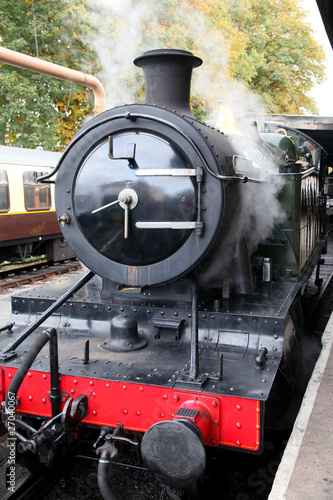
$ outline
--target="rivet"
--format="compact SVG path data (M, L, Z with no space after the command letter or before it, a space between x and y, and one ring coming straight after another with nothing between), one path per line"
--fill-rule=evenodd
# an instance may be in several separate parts
M240 405L236 405L236 409L239 411L243 410L242 409L242 406Z
M237 446L241 446L241 441L237 440L236 439L236 444Z
M32 377L32 376L31 372L28 372L27 376L28 374L28 377Z
M162 412L160 416L162 417L160 418L164 418L165 416L166 415Z
M123 390L126 390L128 388L126 387L128 386L124 385L122 386Z
M45 374L43 374L43 379L46 380L47 379L47 375Z
M214 421L214 426L218 426L219 425L219 421L217 420Z
M93 410L92 413L95 417L97 415L97 411L95 410Z
M89 383L92 387L94 385L94 381L90 380Z
M34 399L32 398L34 397L30 396L28 397L29 401L32 401Z
M239 429L243 428L242 427L241 423L237 422L236 425L237 428Z
M123 412L126 416L128 414L128 410L127 409L123 409Z
M42 403L45 404L46 404L46 399L44 398L42 398Z
M168 399L168 395L166 394L164 394L163 397L163 399L167 400Z
M179 396L175 394L174 396L173 394L173 398L176 402L177 401L179 400Z
M76 386L78 383L77 379L74 379L73 382Z
M110 383L106 383L106 387L109 388L111 387Z
M73 388L70 390L71 394L74 394L75 392L75 390Z
M137 416L140 416L141 415L141 411L137 410L136 412Z
M217 407L217 403L214 399L212 402L212 406L215 407Z

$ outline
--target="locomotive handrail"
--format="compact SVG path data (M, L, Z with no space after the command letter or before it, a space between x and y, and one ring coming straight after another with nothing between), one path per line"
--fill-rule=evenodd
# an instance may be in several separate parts
M170 127L177 131L181 135L192 145L196 152L199 156L206 169L210 173L208 166L205 161L200 151L196 145L186 133L179 127L173 123L155 116L140 113L124 112L126 113L117 114L110 117L109 116L102 120L92 126L87 127L87 129L82 131L78 136L74 136L70 144L72 146L77 142L87 133L101 125L117 119L123 119L123 118L134 121L138 118L148 119L149 120L158 122ZM57 173L61 165L60 161L53 171L48 174L44 176L39 177L39 182L45 182L45 180L50 178ZM68 152L68 148L64 152L62 159L64 158ZM54 183L54 181L46 181L49 183Z
M16 339L2 350L0 354L0 359L5 362L7 355L12 354L19 345L38 327L54 312L64 303L76 292L89 281L96 274L92 271L90 271L82 277L75 285L68 290L29 326L25 329L21 333Z

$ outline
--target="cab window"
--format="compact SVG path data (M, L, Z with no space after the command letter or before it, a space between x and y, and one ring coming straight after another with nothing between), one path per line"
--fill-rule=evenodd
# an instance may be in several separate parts
M23 173L24 193L26 210L41 210L50 209L51 205L50 186L45 184L37 183L37 178L47 174L47 172L40 172L28 171Z
M0 170L0 212L7 212L9 209L9 189L7 173L5 170Z

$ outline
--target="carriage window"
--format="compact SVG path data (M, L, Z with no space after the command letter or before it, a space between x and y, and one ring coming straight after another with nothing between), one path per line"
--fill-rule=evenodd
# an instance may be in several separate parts
M7 172L4 170L0 170L0 212L7 212L9 209L9 190Z
M37 183L37 178L47 174L47 172L38 172L28 171L23 173L24 190L25 202L25 206L27 210L36 210L49 209L51 206L50 190L50 186L48 185Z

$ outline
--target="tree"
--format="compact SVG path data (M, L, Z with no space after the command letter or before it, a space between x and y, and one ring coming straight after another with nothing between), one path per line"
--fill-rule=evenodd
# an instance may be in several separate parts
M88 89L60 80L17 68L3 63L0 67L0 142L4 144L34 148L40 146L50 150L61 150L69 141L81 124L83 118L92 112L92 98ZM45 60L89 73L97 71L95 51L85 42L93 31L93 23L86 10L84 0L20 0L0 0L0 45L7 48Z
M316 103L309 95L316 82L324 79L324 53L314 39L299 0L188 0L42 0L0 0L0 44L5 47L92 74L103 68L98 75L107 91L108 107L143 100L144 90L142 70L132 66L133 59L147 50L164 47L190 50L205 61L203 67L195 69L192 90L192 106L197 117L202 120L220 99L241 98L258 110L259 100L265 112L301 114L317 112ZM41 145L46 149L61 150L68 142L92 109L92 98L87 89L59 80L0 64L0 143L29 147Z
M268 2L261 0L242 0L238 8L234 8L231 12L232 21L247 38L245 54L251 58L254 56L253 74L244 79L252 90L259 94L267 109L273 113L303 114L307 112L317 114L318 110L314 99L308 95L317 80L320 84L325 78L324 67L325 55L322 48L317 44L312 35L312 30L306 20L306 13L300 6L299 0L275 0ZM235 61L231 68L231 72L235 77L244 76L240 59Z
M88 6L98 19L99 33L103 41L96 41L95 47L101 63L112 76L101 75L104 85L112 82L107 93L114 98L112 105L135 100L135 95L141 100L143 93L142 71L137 70L134 77L133 58L146 50L163 47L186 49L203 58L204 66L194 71L193 98L195 106L200 104L200 117L202 117L202 105L212 107L215 102L222 99L239 98L254 102L254 106L258 110L258 99L262 104L262 112L302 114L317 112L315 100L308 95L315 83L324 79L324 53L312 36L312 31L305 18L305 13L300 6L300 0L208 0L123 0L119 3L94 0L94 8L89 1Z

